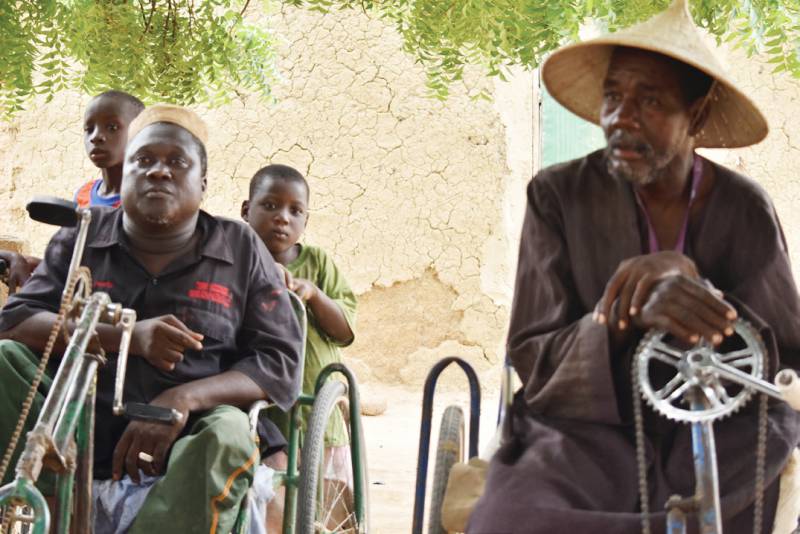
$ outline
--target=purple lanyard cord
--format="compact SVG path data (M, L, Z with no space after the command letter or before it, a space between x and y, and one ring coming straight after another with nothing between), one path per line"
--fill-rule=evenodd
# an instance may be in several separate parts
M684 252L690 212L698 190L702 180L702 175L703 167L701 158L695 154L693 165L691 189L689 201L684 218L680 234L674 249L675 251ZM648 227L649 239L649 252L653 253L661 250L656 233L647 210L637 191L634 188L634 192L637 203L642 210Z

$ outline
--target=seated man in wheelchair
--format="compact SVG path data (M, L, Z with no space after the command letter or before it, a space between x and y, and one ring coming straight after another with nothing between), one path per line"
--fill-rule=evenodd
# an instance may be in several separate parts
M638 391L632 391L632 357L644 335L652 329L664 330L687 349L703 339L716 348L732 342L738 318L751 322L763 340L768 358L767 380L781 367L800 367L800 304L781 227L770 199L757 183L695 153L696 147L744 147L764 139L768 125L756 106L726 77L680 1L665 12L631 29L560 49L543 66L542 77L550 93L569 110L602 126L608 147L576 160L544 169L529 183L508 345L510 357L523 384L504 427L504 442L490 464L485 490L470 519L468 533L641 532L643 527L642 508L651 512L646 521L653 532L664 532L664 504L671 495L693 496L695 484L690 425L666 419L645 405L636 426ZM715 426L723 531L753 532L756 491L756 458L760 403L753 401ZM771 403L765 422L763 532L771 532L779 495L779 475L800 441L800 417L785 403ZM643 441L643 478L637 460L637 436ZM646 479L642 493L637 481Z
M184 417L174 425L112 417L114 354L98 372L94 459L94 478L133 481L164 475L153 484L131 528L131 533L184 532L230 532L261 454L251 436L246 409L253 401L268 398L283 409L290 409L300 390L301 333L281 273L257 235L243 223L211 216L199 209L206 190L206 129L201 119L188 109L158 104L144 111L130 126L121 193L122 208L94 208L82 263L92 271L94 289L108 292L112 300L138 312L125 385L125 400L175 409ZM76 233L75 229L62 229L50 240L42 263L22 290L11 298L0 316L0 390L0 443L6 444L17 420L19 406L36 372L37 352L43 349L56 313ZM119 346L119 330L100 324L98 343L112 351ZM270 447L282 448L278 431L261 439ZM27 421L29 429L43 400L40 394ZM39 391L46 393L48 382L46 376ZM10 468L3 483L14 478Z

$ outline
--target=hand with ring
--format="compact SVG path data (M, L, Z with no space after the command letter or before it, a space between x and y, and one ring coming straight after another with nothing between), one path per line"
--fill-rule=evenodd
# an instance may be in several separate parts
M147 475L154 476L162 474L166 469L169 451L185 426L190 412L186 399L176 392L177 388L164 391L149 404L178 410L183 415L179 421L172 425L135 420L129 423L114 450L112 461L112 476L114 480L120 480L126 473L136 485L140 483L140 471Z

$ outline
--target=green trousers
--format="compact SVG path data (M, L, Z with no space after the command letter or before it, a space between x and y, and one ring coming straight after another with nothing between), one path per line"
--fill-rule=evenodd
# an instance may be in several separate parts
M227 534L232 529L260 458L258 448L250 434L248 417L242 410L231 406L220 406L207 412L194 423L189 434L175 442L170 455L165 475L152 487L129 533L134 534L216 533ZM0 452L4 451L15 426L22 402L33 379L38 361L36 356L24 345L9 341L0 341ZM52 380L44 376L26 424L26 432L33 427ZM24 444L20 444L15 452L11 467L4 477L3 485L13 479L13 468Z

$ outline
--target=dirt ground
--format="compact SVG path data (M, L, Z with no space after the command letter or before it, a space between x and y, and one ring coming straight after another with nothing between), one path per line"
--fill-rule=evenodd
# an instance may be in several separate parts
M381 397L387 400L387 411L379 416L363 418L368 455L368 466L370 486L370 500L371 532L375 534L407 534L411 532L413 513L422 401L422 389L415 391L407 388L382 386L371 388L365 397ZM435 447L441 415L448 405L459 404L468 420L469 396L465 388L465 392L447 392L437 393L434 404L428 483L431 483L435 453ZM494 432L498 404L498 394L483 392L479 449L484 447Z

